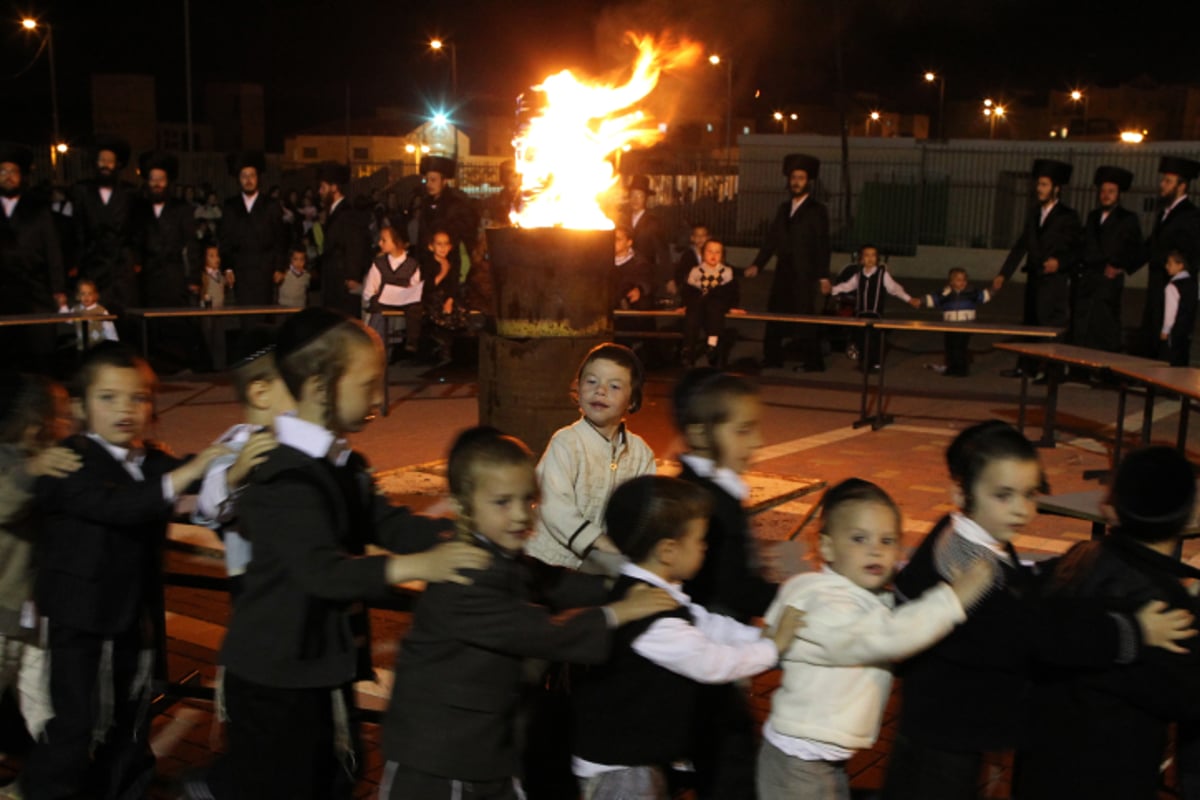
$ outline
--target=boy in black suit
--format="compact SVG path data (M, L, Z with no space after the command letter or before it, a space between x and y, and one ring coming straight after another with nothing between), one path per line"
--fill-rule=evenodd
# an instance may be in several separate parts
M161 551L176 496L203 475L208 463L224 449L213 446L185 463L143 439L151 418L155 376L146 363L118 345L102 345L92 350L80 371L86 432L64 442L84 460L80 470L62 478L40 478L36 486L37 502L46 519L37 547L39 570L35 593L40 612L48 618L51 697L54 713L21 778L24 791L29 798L66 798L92 791L103 797L142 797L152 776L154 760L147 741L149 719L146 713L153 665L152 635L162 623ZM106 640L112 643L113 720L103 743L91 754L96 721L101 652Z

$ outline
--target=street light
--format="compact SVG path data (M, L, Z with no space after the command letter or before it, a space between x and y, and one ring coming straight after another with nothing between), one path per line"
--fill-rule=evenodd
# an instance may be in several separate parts
M35 31L40 27L44 27L46 32L45 37L48 54L51 88L52 116L52 141L53 145L51 154L53 166L57 171L57 153L66 151L57 149L61 144L57 90L56 69L52 30L52 26L47 23L40 23L35 19L27 17L21 20L22 27L27 31Z
M879 122L881 117L880 112L873 110L868 115L865 127L866 136L870 137L870 126L871 122ZM881 128L879 133L882 133Z
M945 80L944 75L930 71L926 71L923 76L925 82L932 84L936 82L938 85L938 95L939 99L938 114L938 139L944 139L944 120L945 98Z
M732 120L733 109L732 104L732 61L728 59L723 60L719 54L711 54L708 59L710 64L715 67L719 66L724 62L726 69L726 126L725 141L726 159L731 158Z
M451 67L452 103L456 109L458 104L457 61L457 50L454 42L448 42L438 38L432 38L429 43L430 49L439 53L449 49ZM457 124L454 124L454 146L453 150L455 162L458 162L458 131ZM441 125L446 123L444 116Z
M988 118L989 122L989 138L994 139L995 128L997 119L1003 119L1007 113L1004 105L995 104L989 99L985 99L983 111L984 116Z
M1070 91L1069 97L1071 101L1077 104L1082 103L1083 113L1083 135L1087 136L1088 130L1087 122L1088 120L1088 95L1078 89Z

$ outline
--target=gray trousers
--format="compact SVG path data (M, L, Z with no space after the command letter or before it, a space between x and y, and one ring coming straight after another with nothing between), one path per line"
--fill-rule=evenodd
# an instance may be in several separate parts
M764 739L759 752L757 767L757 786L759 800L850 800L849 781L844 762L808 761L789 756Z
M579 780L584 800L669 800L666 776L661 768L650 766L639 766L605 772L590 778Z

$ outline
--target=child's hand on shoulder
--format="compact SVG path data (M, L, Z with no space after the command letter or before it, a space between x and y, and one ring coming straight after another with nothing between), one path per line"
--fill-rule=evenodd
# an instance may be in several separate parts
M964 569L952 572L949 583L964 610L969 609L985 596L995 582L995 568L991 561L986 558L976 558Z
M83 465L81 456L69 448L58 446L53 446L45 449L34 455L30 456L26 463L25 469L29 476L36 478L45 476L57 478L62 478L78 470Z
M177 494L181 493L187 487L202 478L209 465L215 458L231 452L226 446L219 444L213 444L201 451L184 464L170 473L172 483Z
M478 570L486 568L491 560L491 554L479 547L466 542L448 542L421 553L403 556L393 556L389 563L388 583L398 584L413 580L424 580L428 582L448 582L468 585L472 583L471 579L461 574L462 570Z
M245 443L237 458L226 473L226 485L231 490L241 486L254 468L265 461L269 453L277 447L278 443L271 431L260 431L250 436Z
M1188 652L1186 648L1180 646L1177 642L1196 636L1197 632L1193 625L1195 620L1193 615L1185 609L1169 609L1164 601L1151 601L1139 609L1136 615L1142 634L1143 644L1148 647L1156 647L1175 653L1183 654Z
M792 606L786 606L772 629L768 629L765 633L774 643L778 652L782 655L790 646L798 631L804 627L805 612Z
M666 590L643 584L633 586L623 598L608 605L615 616L617 627L625 624L660 613L676 609L679 604Z

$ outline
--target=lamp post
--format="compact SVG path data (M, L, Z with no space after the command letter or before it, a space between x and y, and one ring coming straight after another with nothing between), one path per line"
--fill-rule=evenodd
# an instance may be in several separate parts
M61 142L57 91L56 66L54 51L52 26L47 23L40 23L35 19L27 17L22 20L22 27L28 31L35 31L40 27L46 29L45 38L47 47L50 73L52 113L52 145L51 149L52 163L56 171L59 151L58 146Z
M1078 88L1070 92L1069 96L1070 100L1076 104L1082 104L1083 114L1083 134L1085 137L1088 133L1088 95Z
M451 87L453 108L457 111L458 104L457 61L457 51L455 43L446 41L439 38L433 38L429 44L430 49L436 52L449 51L451 70ZM459 154L458 141L458 130L457 123L453 121L454 146L453 150L455 162L457 163Z
M944 139L944 119L945 97L945 80L944 75L930 71L926 71L923 76L924 80L929 84L937 83L938 87L938 124L937 128L938 134L938 139Z
M731 142L732 138L732 117L733 111L732 102L732 61L727 58L723 60L719 54L711 54L709 58L710 65L719 66L724 62L726 69L726 117L725 148L727 160L731 158L732 152Z
M870 127L872 122L879 122L881 117L880 111L874 110L868 114L865 125L865 132L867 137L870 137ZM880 132L882 135L882 128L880 128Z
M1003 119L1007 113L1005 106L994 103L990 98L984 100L983 114L989 121L989 139L994 139L996 123L998 119Z

